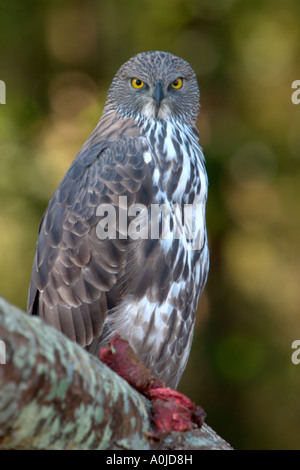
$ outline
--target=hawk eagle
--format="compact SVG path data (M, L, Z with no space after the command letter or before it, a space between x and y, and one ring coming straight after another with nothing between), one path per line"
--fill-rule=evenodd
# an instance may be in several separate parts
M112 81L102 115L96 127L81 149L55 192L41 221L32 271L27 310L29 314L37 315L95 355L116 331L130 343L135 352L155 377L162 380L168 387L176 388L186 365L191 347L197 304L206 282L209 268L209 255L205 217L208 183L204 157L200 146L196 123L199 111L199 91L194 71L186 61L167 52L156 51L137 54L122 65Z

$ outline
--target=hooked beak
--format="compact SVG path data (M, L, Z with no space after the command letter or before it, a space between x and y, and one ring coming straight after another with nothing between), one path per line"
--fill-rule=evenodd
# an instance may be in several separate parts
M155 84L155 86L152 97L154 97L153 98L157 104L157 107L159 107L161 102L164 98L164 93L162 84L161 80L157 80Z

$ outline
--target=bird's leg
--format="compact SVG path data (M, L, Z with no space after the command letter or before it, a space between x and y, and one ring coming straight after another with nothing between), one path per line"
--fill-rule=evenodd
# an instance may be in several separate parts
M101 348L99 354L100 359L125 380L140 393L147 397L151 401L152 407L152 422L154 429L153 437L160 437L172 431L185 431L194 428L201 427L205 418L205 412L201 407L196 405L187 397L183 394L175 390L165 387L163 383L153 377L145 366L137 357L127 341L115 334L111 339L107 346Z

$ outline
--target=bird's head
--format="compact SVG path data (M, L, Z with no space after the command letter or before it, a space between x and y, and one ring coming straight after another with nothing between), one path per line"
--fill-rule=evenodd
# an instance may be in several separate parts
M188 124L195 124L199 113L199 99L200 95L195 73L188 62L167 52L153 51L138 54L122 65L113 80L107 96L106 109L114 109L120 114L128 117L166 120L173 118Z

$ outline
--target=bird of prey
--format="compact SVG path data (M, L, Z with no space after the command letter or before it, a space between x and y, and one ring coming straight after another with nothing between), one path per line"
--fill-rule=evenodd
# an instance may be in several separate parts
M184 371L190 351L198 301L207 280L209 260L205 215L208 185L205 163L196 126L199 110L199 90L195 74L188 62L167 52L152 51L137 54L120 67L110 86L102 115L96 127L77 155L54 194L45 212L40 225L29 293L27 310L29 314L36 315L94 354L116 333L127 340L137 355L155 377L161 380L169 387L176 388Z

